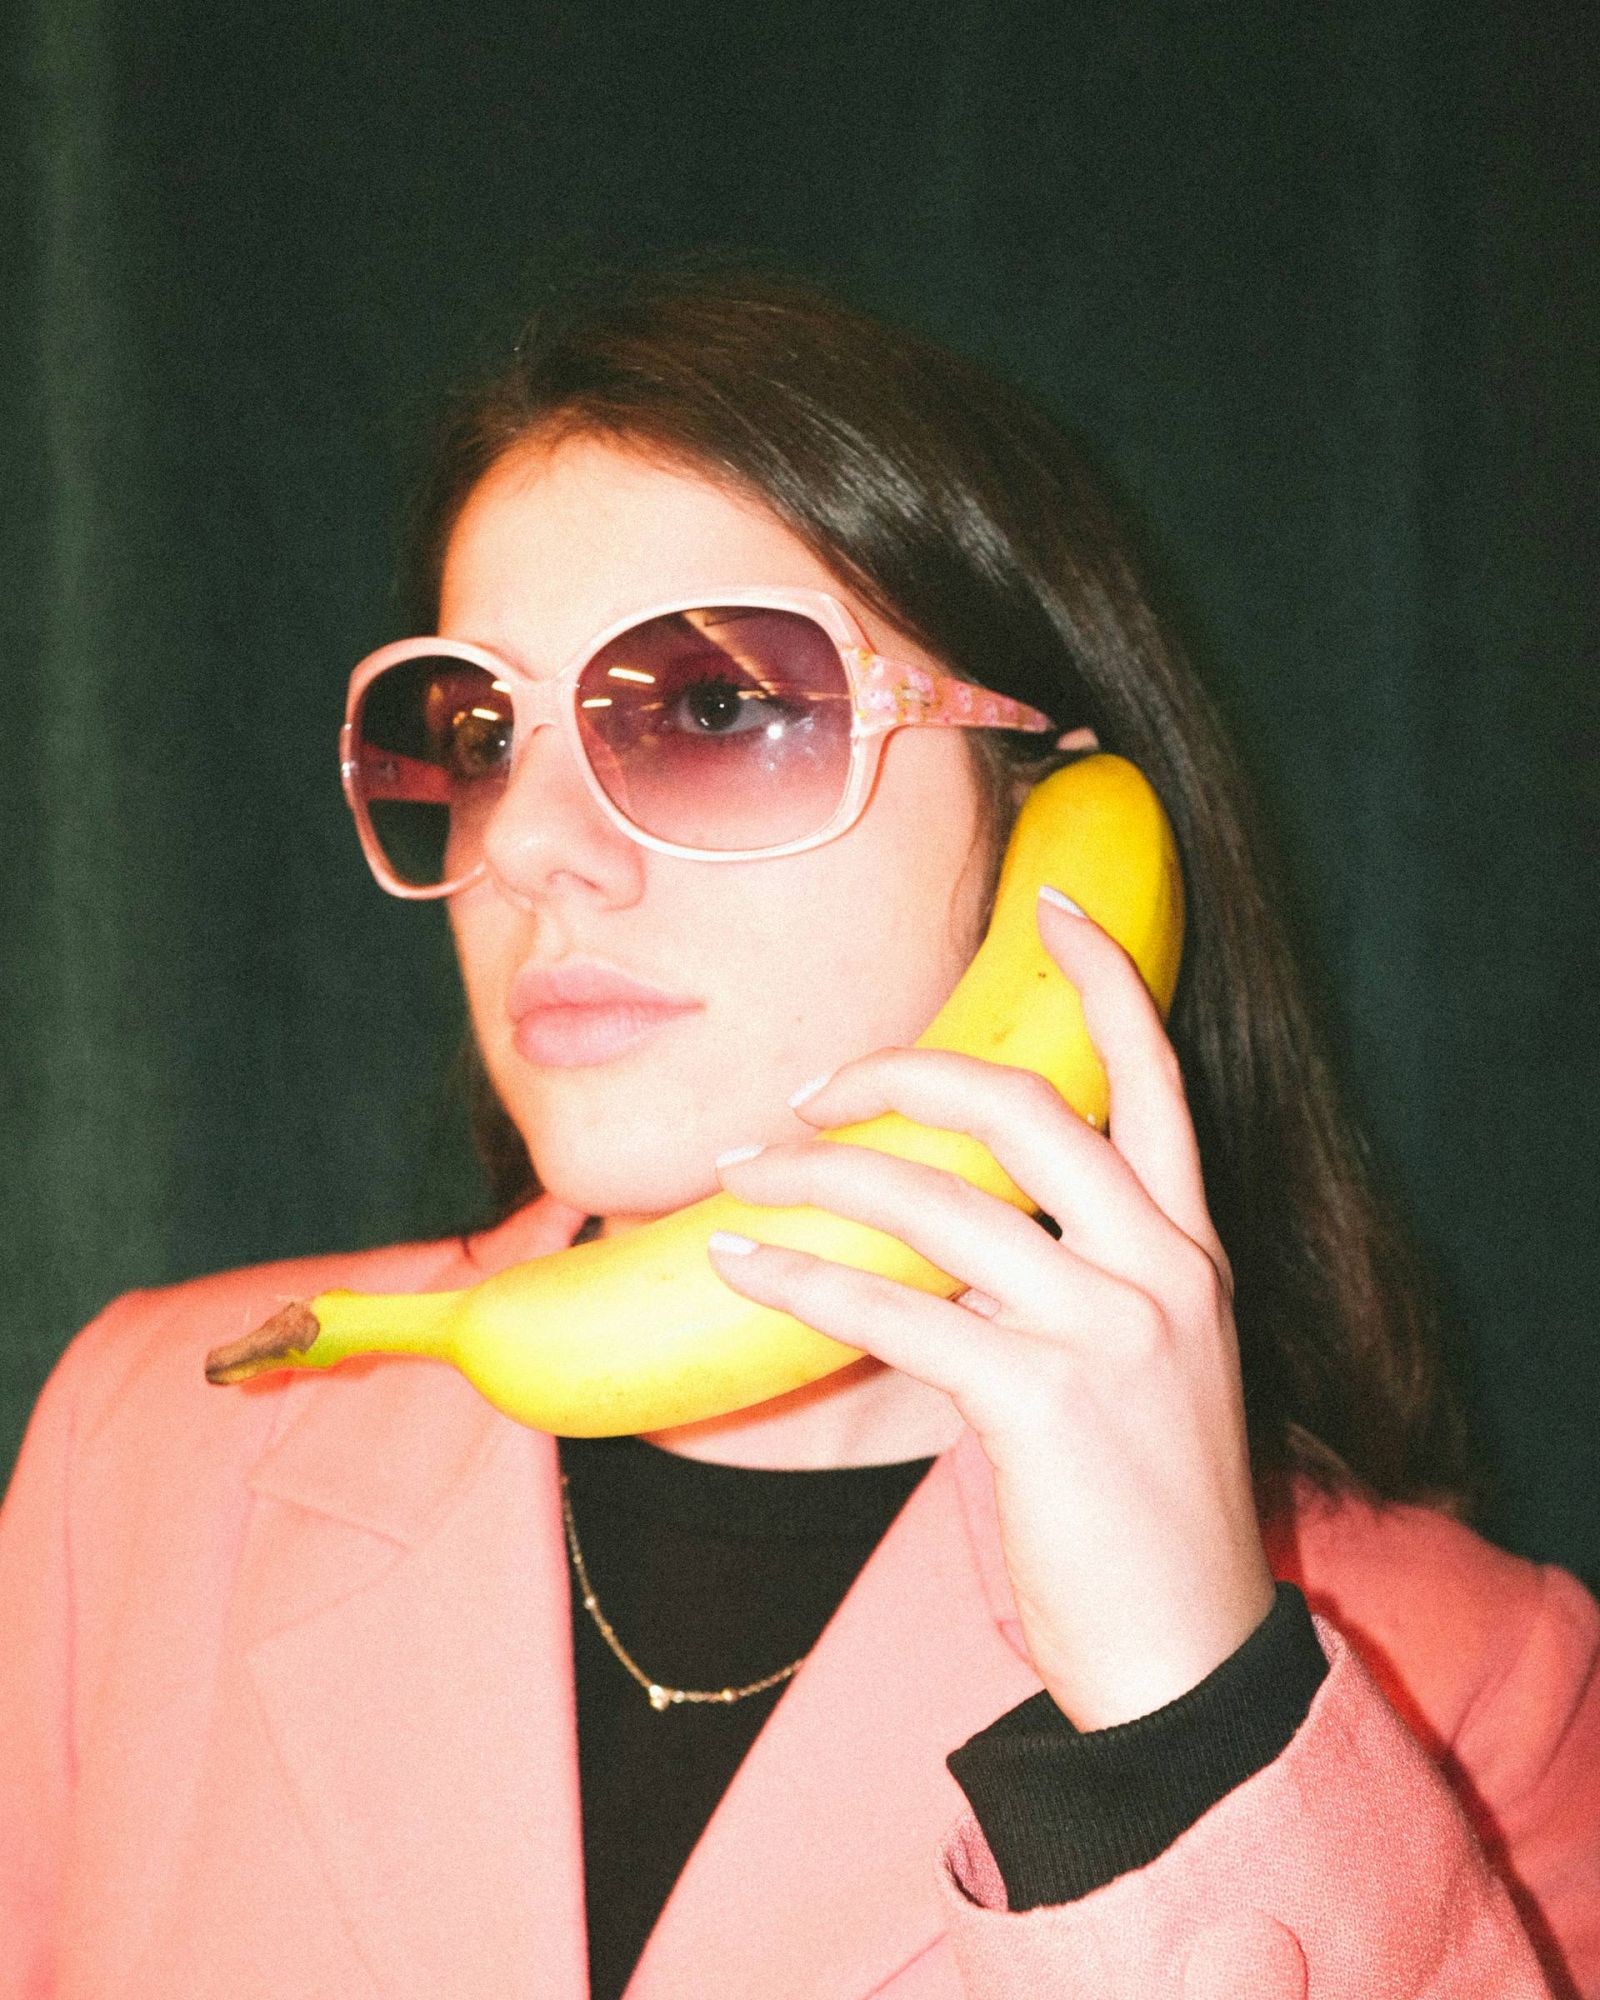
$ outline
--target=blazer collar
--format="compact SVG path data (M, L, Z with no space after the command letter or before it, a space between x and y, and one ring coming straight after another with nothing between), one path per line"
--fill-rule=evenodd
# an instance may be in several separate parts
M331 1888L380 1987L415 1999L449 1990L583 2000L587 1974L569 1588L554 1440L511 1424L444 1365L388 1357L291 1383L283 1420L251 1476L261 1498L244 1558L251 1669L287 1781ZM722 1991L749 2000L871 1993L940 1936L936 1850L966 1806L944 1756L1041 1686L1024 1650L998 1540L991 1473L970 1429L938 1460L875 1551L740 1766L670 1896L629 1986L629 2000L682 2000ZM443 1255L429 1287L448 1288L570 1241L582 1217L538 1202L499 1229Z
M508 1424L448 1365L419 1359L381 1356L347 1362L331 1373L293 1376L272 1391L282 1396L282 1413L248 1481L254 1490L410 1547L426 1538L442 1511L461 1493ZM491 1230L430 1246L435 1255L419 1263L414 1252L393 1252L394 1266L374 1288L438 1291L467 1287L510 1265L567 1247L583 1222L582 1214L545 1196L534 1201Z
M937 1461L872 1555L737 1771L672 1892L628 1987L628 2000L683 2000L718 1992L755 2000L797 2000L820 1993L866 1997L937 1942L945 1926L936 1888L939 1843L966 1810L966 1800L945 1766L945 1755L1041 1687L1037 1674L998 1624L976 1549L987 1530L983 1510L969 1511L969 1492L981 1490L986 1463L971 1431Z

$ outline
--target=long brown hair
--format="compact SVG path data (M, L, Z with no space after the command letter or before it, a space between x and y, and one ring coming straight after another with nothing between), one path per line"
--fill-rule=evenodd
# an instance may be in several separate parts
M1254 1466L1264 1488L1296 1469L1329 1486L1355 1482L1377 1496L1457 1502L1466 1484L1462 1423L1442 1375L1431 1297L1406 1237L1377 1195L1366 1150L1341 1101L1282 926L1249 796L1215 714L1170 623L1155 608L1107 494L1067 435L1029 399L926 340L855 311L809 285L763 272L710 267L639 273L586 289L538 315L505 368L450 408L413 513L407 583L418 630L433 628L444 550L463 504L483 474L515 446L591 435L699 469L761 499L866 602L958 673L1039 707L1134 761L1153 782L1175 824L1191 912L1183 970L1169 1024L1199 1137L1210 1207L1232 1263ZM526 1150L476 1062L469 1064L476 1130L501 1215L538 1190ZM1000 852L1015 778L1043 773L1033 742L977 731L970 746Z

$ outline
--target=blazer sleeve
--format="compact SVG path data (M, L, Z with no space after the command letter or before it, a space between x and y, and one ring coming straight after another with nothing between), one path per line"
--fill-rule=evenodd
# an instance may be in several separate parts
M1596 1606L1575 1580L1544 1571L1551 1583L1508 1667L1480 1693L1449 1752L1437 1763L1397 1715L1349 1641L1327 1620L1316 1620L1330 1669L1301 1728L1277 1759L1221 1800L1158 1857L1073 1902L1011 1914L998 1868L973 1814L964 1815L941 1847L937 1874L948 1934L970 2000L1143 2000L1158 1992L1195 2000L1548 2000L1600 1994L1600 1686Z
M74 1779L72 1491L73 1451L80 1420L80 1385L93 1373L103 1337L136 1310L143 1295L131 1292L118 1299L84 1329L55 1368L36 1402L0 1517L0 1791L0 2000L46 2000L55 1990L56 1915Z

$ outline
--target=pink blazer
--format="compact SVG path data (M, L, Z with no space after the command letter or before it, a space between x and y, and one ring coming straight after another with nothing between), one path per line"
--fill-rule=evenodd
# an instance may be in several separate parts
M243 1270L118 1300L78 1337L42 1395L0 1524L0 1995L33 2000L583 2000L586 1951L567 1571L552 1440L509 1423L444 1366L391 1359L221 1391L202 1381L201 1357L287 1300L341 1283L379 1291L447 1287L569 1241L574 1215L540 1202L485 1237ZM1072 1905L1014 1915L944 1755L1037 1688L1000 1558L987 1462L970 1432L939 1460L870 1560L739 1770L677 1883L630 1987L630 2000L1148 2000L1157 1995L1334 2000L1600 1994L1600 1614L1573 1578L1511 1558L1431 1512L1304 1504L1276 1541L1276 1567L1308 1590L1333 1667L1303 1728L1277 1762L1226 1798L1157 1860Z

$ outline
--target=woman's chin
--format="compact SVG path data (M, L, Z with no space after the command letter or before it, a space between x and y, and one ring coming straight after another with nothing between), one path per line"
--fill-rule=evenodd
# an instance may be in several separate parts
M617 1235L689 1205L718 1191L714 1175L686 1170L647 1176L635 1173L620 1178L613 1173L565 1170L539 1163L539 1185L556 1200L583 1213L606 1218L608 1237Z

